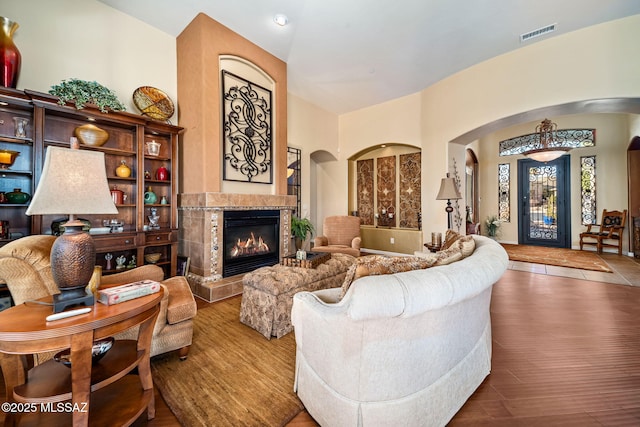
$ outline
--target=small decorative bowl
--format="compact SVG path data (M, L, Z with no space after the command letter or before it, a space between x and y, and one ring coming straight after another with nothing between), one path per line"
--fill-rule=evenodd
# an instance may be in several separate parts
M113 345L114 341L115 341L113 337L109 337L104 339L95 341L92 348L92 363L95 364L110 350ZM54 360L65 365L65 366L70 367L71 365L71 358L70 349L66 349L54 355Z
M9 169L14 163L18 155L20 155L20 152L16 151L2 149L0 152L0 169Z
M148 253L150 254L145 254L144 259L149 263L154 264L158 262L162 255L161 253Z

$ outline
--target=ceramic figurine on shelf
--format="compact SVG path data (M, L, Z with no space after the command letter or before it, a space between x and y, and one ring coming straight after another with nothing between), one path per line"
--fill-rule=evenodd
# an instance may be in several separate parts
M104 257L106 261L106 270L110 270L112 269L112 265L111 261L113 258L113 254L109 253L107 253Z
M159 216L157 213L157 208L153 207L149 209L151 214L148 216L149 222L149 229L153 230L158 229L160 228L159 223Z
M123 269L125 268L126 258L124 255L122 255L116 258L116 269L119 270Z
M126 268L131 269L135 268L136 266L136 257L137 256L133 255L129 263Z

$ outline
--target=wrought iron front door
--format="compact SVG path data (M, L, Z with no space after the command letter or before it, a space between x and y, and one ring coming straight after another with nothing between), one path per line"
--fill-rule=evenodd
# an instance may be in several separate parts
M520 202L518 213L519 244L569 248L571 244L570 233L570 157L566 155L549 162L543 163L528 159L518 160L518 198Z

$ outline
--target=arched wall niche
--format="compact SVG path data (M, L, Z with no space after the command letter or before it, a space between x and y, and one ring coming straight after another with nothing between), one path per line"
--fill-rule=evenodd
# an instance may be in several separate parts
M349 214L360 216L362 224L361 233L363 249L402 253L413 253L414 248L422 246L421 233L421 158L422 148L401 142L387 142L370 146L355 153L348 158L348 180Z

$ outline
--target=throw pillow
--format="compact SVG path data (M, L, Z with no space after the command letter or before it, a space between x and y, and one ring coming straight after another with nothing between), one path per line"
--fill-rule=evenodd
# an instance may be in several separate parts
M445 240L441 250L445 250L451 247L461 236L459 233L451 229L448 229L445 234Z
M440 266L441 265L446 265L459 260L463 258L462 252L458 244L436 253L437 259L434 265Z
M425 259L413 256L397 256L391 257L376 255L372 255L357 258L356 263L348 270L342 286L341 300L344 296L352 283L359 278L372 275L382 275L427 268L433 266L437 259Z
M472 235L467 235L465 236L461 236L457 241L462 254L462 257L465 258L469 256L474 252L475 248L475 241Z

